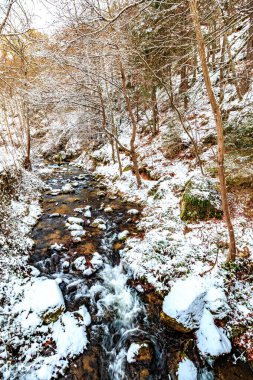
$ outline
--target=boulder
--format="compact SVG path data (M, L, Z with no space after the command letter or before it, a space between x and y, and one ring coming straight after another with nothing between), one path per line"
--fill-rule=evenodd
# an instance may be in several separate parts
M199 328L196 333L197 339L197 346L202 355L207 356L215 357L220 355L225 354L230 352L232 348L231 344L222 327L218 327L215 325L213 317L209 310L206 309L205 308L201 319Z
M186 357L180 362L179 362L177 374L178 376L178 380L197 380L197 369L193 362L191 360Z
M75 191L71 184L68 183L66 184L62 187L62 191L64 194L73 193Z
M25 306L25 310L27 309L39 316L47 324L48 324L57 320L65 309L65 305L62 293L59 286L55 280L41 277L36 279L32 284L30 288L28 289L22 304Z
M175 283L171 289L168 295L164 298L163 307L163 313L171 319L173 323L176 322L182 326L189 331L194 329L198 327L201 318L203 313L204 305L204 300L206 295L206 291L203 285L201 280L197 277L191 277L185 280L180 280Z
M212 218L216 218L221 219L222 213L221 197L215 185L214 181L209 179L202 176L194 176L186 183L183 195L182 196L180 204L181 212L180 216L183 221L189 221L206 220Z
M223 329L216 326L214 322L215 319L223 319L228 314L229 310L226 300L225 294L220 284L215 284L209 280L196 276L192 276L184 280L178 280L172 287L168 295L164 298L163 307L163 311L161 317L169 327L182 332L188 332L192 330L196 330L197 342L197 346L200 352L204 356L215 357L227 353L231 351L231 344L229 340L226 336Z

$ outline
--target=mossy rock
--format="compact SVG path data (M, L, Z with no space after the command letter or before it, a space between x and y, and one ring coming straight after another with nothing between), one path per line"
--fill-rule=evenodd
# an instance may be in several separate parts
M123 173L124 172L132 171L133 169L133 168L132 164L128 164L130 165L126 165L123 169Z
M230 123L226 125L225 126L224 130L225 134L225 144L227 149L232 150L235 148L240 149L248 149L248 148L252 149L253 147L253 114L249 114L245 116L243 120L241 120L239 124L235 123Z
M192 329L186 327L182 324L180 323L175 319L167 315L162 311L160 314L160 318L162 322L163 321L165 325L169 328L182 333L188 333L192 331Z
M43 314L42 319L45 324L48 324L56 322L59 318L62 313L63 313L64 309L64 307L61 307L57 309L57 310Z
M204 177L200 176L193 177L186 183L185 188L180 204L181 211L180 216L183 221L192 221L205 220L213 218L221 219L222 217L221 197L213 181Z

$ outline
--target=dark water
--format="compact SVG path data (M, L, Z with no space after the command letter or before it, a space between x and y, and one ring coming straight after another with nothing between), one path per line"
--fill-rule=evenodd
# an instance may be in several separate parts
M140 295L133 287L137 284L126 273L120 262L119 250L123 243L117 239L119 231L128 230L131 235L139 234L136 225L140 216L129 215L127 211L134 208L141 212L141 207L124 201L120 198L108 196L106 188L87 173L83 173L80 169L69 166L55 167L53 173L46 178L47 185L57 190L67 183L75 184L74 193L54 195L46 191L42 201L43 214L33 233L35 247L30 262L48 277L61 279L61 289L63 293L67 310L73 311L84 305L88 308L92 319L89 335L90 344L84 354L72 361L69 369L62 379L77 380L81 379L90 380L109 380L140 379L145 380L177 379L177 363L186 354L194 362L198 369L198 379L253 379L252 374L248 367L241 365L233 366L228 358L216 363L215 372L198 356L193 335L176 333L167 329L160 320L161 299L149 291ZM77 257L84 256L88 264L92 259L95 251L103 257L103 266L89 277L73 269L72 263ZM76 216L84 219L86 234L79 243L74 243L69 231L64 227L68 216ZM91 206L92 221L97 218L102 218L106 225L106 230L92 227L82 213L74 209ZM145 345L135 363L128 363L126 359L128 350L132 343L140 343ZM50 248L55 243L64 244L65 249L60 251ZM113 209L109 214L103 209L109 206Z

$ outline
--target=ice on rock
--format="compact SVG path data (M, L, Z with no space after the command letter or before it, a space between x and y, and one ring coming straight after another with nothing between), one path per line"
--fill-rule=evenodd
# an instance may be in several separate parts
M80 225L84 223L84 220L82 218L74 217L68 217L67 222L67 223L72 224L80 224Z
M222 328L218 327L214 324L214 319L212 315L209 310L205 309L200 323L199 329L196 333L197 339L197 346L201 353L205 356L211 356L215 357L230 352L232 348L229 340L225 334L224 330Z
M192 361L187 358L184 359L184 360L179 363L177 374L178 376L178 380L197 380L197 369L193 363Z
M191 277L185 280L180 280L175 283L171 289L168 295L164 298L163 307L163 312L170 317L176 319L180 323L182 323L185 327L190 328L195 328L199 326L199 323L203 313L204 305L204 300L206 293L206 291L201 280L197 277Z

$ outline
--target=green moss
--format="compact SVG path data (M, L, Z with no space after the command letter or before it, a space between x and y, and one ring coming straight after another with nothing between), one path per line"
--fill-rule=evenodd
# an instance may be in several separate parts
M227 149L229 150L233 150L234 148L241 149L249 149L247 148L253 149L253 114L249 114L245 116L243 120L241 120L239 124L235 123L230 123L226 125L224 129L225 133L225 144Z
M202 220L206 219L215 218L221 219L222 217L222 213L221 211L217 211L212 205L209 200L203 199L199 199L186 193L183 197L181 204L181 212L180 216L183 221L196 220Z
M123 168L123 172L127 172L132 170L133 168L131 164L128 165Z
M222 212L221 207L217 207L217 199L219 198L219 194L210 180L204 178L202 179L194 179L194 178L187 182L181 201L180 205L181 211L180 216L183 221L191 221L204 220L212 218L222 219Z
M42 318L45 324L48 324L53 323L57 321L64 310L64 309L65 308L61 307L56 310L52 312L46 313L42 316Z

